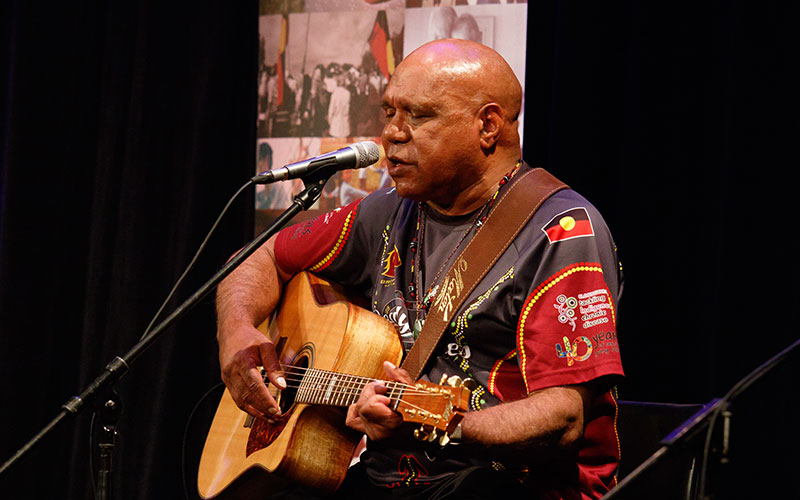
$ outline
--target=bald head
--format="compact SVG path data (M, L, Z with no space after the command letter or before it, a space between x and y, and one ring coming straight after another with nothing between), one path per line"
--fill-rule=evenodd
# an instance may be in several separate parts
M469 40L457 39L441 39L424 44L403 59L398 66L398 72L405 65L427 67L430 76L439 80L443 89L459 93L463 96L481 104L495 102L501 106L508 120L516 122L521 109L522 97L522 89L520 83L512 69L502 56L489 47Z

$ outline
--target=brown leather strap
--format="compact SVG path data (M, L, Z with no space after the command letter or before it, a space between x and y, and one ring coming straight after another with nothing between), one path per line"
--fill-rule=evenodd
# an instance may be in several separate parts
M456 259L443 278L435 301L432 305L418 338L402 364L414 380L418 379L453 316L473 290L498 260L535 212L548 197L567 186L543 169L537 168L524 173L499 200L480 229Z

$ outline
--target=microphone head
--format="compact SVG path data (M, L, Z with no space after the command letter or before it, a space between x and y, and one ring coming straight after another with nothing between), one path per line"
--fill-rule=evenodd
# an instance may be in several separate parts
M380 157L380 151L378 146L372 141L364 141L350 145L350 148L356 153L356 164L353 168L359 169L360 168L364 168L377 162Z

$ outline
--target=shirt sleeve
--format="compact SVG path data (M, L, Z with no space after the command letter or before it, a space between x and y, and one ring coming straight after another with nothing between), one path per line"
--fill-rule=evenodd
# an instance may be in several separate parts
M574 207L565 211L560 211L541 227L543 248L539 269L529 289L518 319L516 338L520 367L528 393L538 389L559 385L582 383L606 375L623 375L617 336L618 263L608 257L616 255L610 235L598 212L584 207Z
M380 256L381 231L393 213L393 202L397 197L382 190L305 222L298 223L279 232L275 244L275 257L280 268L286 272L294 274L304 271L310 271L356 292L370 290L374 278L375 260Z
M338 258L350 238L361 200L349 204L304 222L298 223L279 232L275 245L275 257L280 268L285 271L294 274L305 271L319 272L331 266Z

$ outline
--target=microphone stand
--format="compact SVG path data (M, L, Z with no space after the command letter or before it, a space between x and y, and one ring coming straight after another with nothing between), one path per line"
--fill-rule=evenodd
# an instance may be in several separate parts
M715 424L718 418L722 416L722 427L718 453L718 463L723 465L728 463L728 455L730 439L730 425L732 414L729 404L754 383L782 362L791 354L800 348L800 339L776 354L740 380L721 398L714 398L706 404L696 413L685 421L662 440L660 448L624 478L604 496L602 500L612 500L630 498L625 496L642 477L668 456L678 451L684 451L695 443L700 436L705 436L706 440L702 465L700 473L698 491L693 491L692 498L706 499L706 467Z
M130 365L157 340L161 337L164 332L180 318L209 294L220 282L270 238L286 225L299 212L308 210L321 196L325 184L336 171L328 169L320 169L301 178L306 188L294 197L292 205L282 213L258 236L243 248L223 266L203 285L171 314L155 327L126 353L121 356L117 356L107 364L103 372L78 395L71 398L61 406L61 412L0 467L0 477L23 456L68 416L74 416L84 409L86 404L97 401L98 411L101 417L102 437L99 444L100 448L101 462L98 474L96 498L100 500L106 500L110 491L111 479L111 458L117 433L116 422L119 412L120 402L112 387L128 370Z

